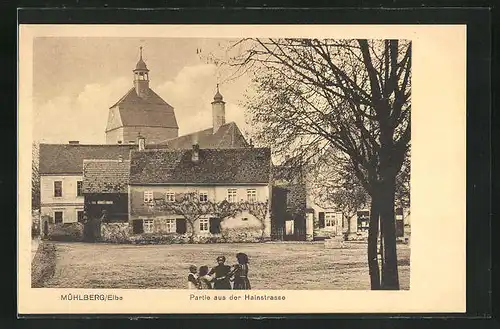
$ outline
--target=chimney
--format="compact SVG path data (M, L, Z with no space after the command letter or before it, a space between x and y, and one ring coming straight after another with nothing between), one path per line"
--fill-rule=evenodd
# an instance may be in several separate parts
M199 144L193 144L192 159L193 162L195 163L199 162Z
M214 97L214 101L210 104L212 104L213 127L213 132L214 134L218 131L221 126L225 124L225 102L223 101L223 97L220 93L219 90L219 86L217 83L217 91Z
M79 141L69 141L69 144L74 145L78 145L79 143Z
M137 139L138 141L138 145L139 147L138 146L139 151L141 151L145 150L145 138L139 134L138 135Z

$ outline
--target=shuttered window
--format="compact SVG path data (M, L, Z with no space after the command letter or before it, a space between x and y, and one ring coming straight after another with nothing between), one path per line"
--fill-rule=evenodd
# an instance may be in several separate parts
M199 221L200 232L209 232L209 220L205 218L201 218Z

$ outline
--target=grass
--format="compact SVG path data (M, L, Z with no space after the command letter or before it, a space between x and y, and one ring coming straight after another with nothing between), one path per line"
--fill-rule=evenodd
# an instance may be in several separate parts
M55 272L56 262L56 250L55 246L51 243L47 242L41 242L32 261L31 277L32 287L35 288L39 288L44 286L44 282L48 280L53 276Z
M370 288L366 256L366 243L347 243L348 249L326 249L322 243L210 244L176 245L128 245L69 243L54 243L57 251L55 274L45 282L44 287L75 288L86 288L185 289L187 285L186 280L189 265L193 264L197 266L205 265L214 266L217 255L225 255L230 265L234 264L236 252L246 252L250 258L250 269L249 278L253 289L283 289L366 290ZM410 249L408 245L398 244L399 272L401 289L409 289L410 273L409 263Z

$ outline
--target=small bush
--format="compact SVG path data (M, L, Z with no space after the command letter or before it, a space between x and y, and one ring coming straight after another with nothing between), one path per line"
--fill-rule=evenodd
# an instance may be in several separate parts
M49 225L49 232L48 239L52 241L56 241L73 242L83 241L83 232L84 226L80 223L65 223L61 224L55 224Z
M262 229L249 229L245 230L239 229L224 229L222 233L222 242L233 243L247 243L262 242Z
M31 273L32 288L39 288L44 286L45 281L52 277L54 275L56 263L56 250L53 244L42 241L39 246L35 255L32 262Z
M130 243L130 228L128 223L118 222L111 223L101 223L101 235L100 242L117 243Z

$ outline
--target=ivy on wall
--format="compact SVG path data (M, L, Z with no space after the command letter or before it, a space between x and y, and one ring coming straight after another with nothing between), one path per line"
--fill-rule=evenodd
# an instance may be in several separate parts
M148 205L152 212L160 212L182 216L191 228L191 240L193 239L195 230L194 229L195 222L202 217L207 216L213 216L218 218L222 221L226 218L235 216L239 213L246 211L258 219L261 225L261 237L264 237L266 226L266 220L269 209L268 201L263 202L259 201L253 202L244 201L234 202L229 202L225 200L217 202L209 200L205 201L201 201L199 195L194 192L176 194L175 201L168 201L164 198L154 198Z

